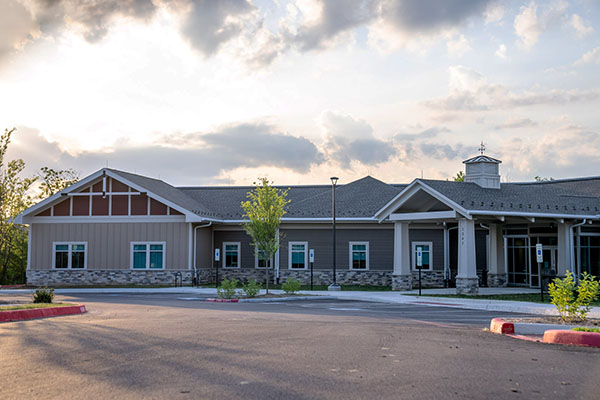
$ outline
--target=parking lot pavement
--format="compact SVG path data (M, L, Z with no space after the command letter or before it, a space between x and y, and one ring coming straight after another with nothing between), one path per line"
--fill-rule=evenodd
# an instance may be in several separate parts
M374 303L337 301L305 301L281 303L216 304L177 298L186 296L81 295L60 297L65 300L85 302L90 312L85 315L0 324L2 371L0 378L0 398L155 398L334 399L525 398L597 398L597 383L600 378L600 351L595 349L571 348L519 341L481 331L484 321L489 321L490 313L419 305L385 305Z

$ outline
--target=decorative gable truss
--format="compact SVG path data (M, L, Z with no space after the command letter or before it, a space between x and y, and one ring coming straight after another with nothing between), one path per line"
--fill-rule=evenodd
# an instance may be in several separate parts
M140 187L125 183L123 179L116 178L106 171L101 170L79 182L30 208L17 218L17 223L72 222L79 222L84 220L102 222L106 221L119 222L115 220L138 220L185 221L188 211L174 204L170 205Z

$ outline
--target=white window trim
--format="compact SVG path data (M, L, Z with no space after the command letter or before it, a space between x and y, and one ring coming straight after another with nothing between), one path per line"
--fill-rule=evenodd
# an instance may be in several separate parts
M288 243L288 269L297 271L298 270L307 270L308 268L308 242L306 241L291 241L289 242ZM292 268L292 246L294 245L304 245L304 251L305 255L304 260L304 268Z
M71 269L76 270L83 270L87 269L88 253L88 242L53 242L52 249L52 269L63 270ZM72 268L71 263L72 265L72 245L84 245L84 268ZM56 245L68 245L68 264L67 268L56 268Z
M259 269L263 270L267 268L265 267L259 267L259 263L258 252L255 248L255 269ZM274 265L274 261L275 255L270 259L270 264L269 270L273 269Z
M222 264L223 268L228 269L240 269L241 267L241 242L223 242L222 253ZM237 246L238 266L236 267L230 267L226 266L226 246L228 245L235 245Z
M130 269L137 271L145 271L166 270L166 241L137 241L135 242L130 242ZM162 264L162 268L149 268L150 260L150 245L163 245ZM134 245L147 245L146 252L146 268L134 268Z
M431 242L419 241L416 241L412 242L412 270L418 272L419 269L416 268L416 247L419 246L429 246L430 259L430 263L429 268L423 268L420 270L425 271L432 271L433 269L433 243Z
M349 268L350 270L359 271L365 271L369 270L369 260L370 256L369 251L369 242L367 241L353 241L349 242ZM364 269L358 269L353 268L353 245L366 245L366 268Z

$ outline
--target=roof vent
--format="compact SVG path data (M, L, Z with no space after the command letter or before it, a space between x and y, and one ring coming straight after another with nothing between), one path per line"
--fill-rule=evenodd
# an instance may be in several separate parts
M472 182L484 188L500 189L500 184L499 165L502 161L493 158L488 156L484 155L485 148L482 141L480 152L482 154L464 161L465 166L465 182Z

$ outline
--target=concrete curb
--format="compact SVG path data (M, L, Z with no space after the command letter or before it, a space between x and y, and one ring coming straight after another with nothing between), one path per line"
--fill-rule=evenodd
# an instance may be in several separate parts
M495 318L491 320L490 327L490 331L494 333L503 334L514 334L515 332L515 328L513 323L504 321L503 319L499 318Z
M0 311L0 322L24 321L27 320L51 317L60 316L82 314L87 312L85 305L81 304L72 306L43 308L34 309L14 310Z
M271 298L264 298L266 299L255 298L239 299L239 302L255 302L259 303L264 302L272 302L289 301L312 300L334 300L338 298L331 296L299 296L297 297L293 297Z
M571 331L559 330L549 330L544 333L542 341L543 343L547 343L593 347L600 347L600 333L590 332Z

